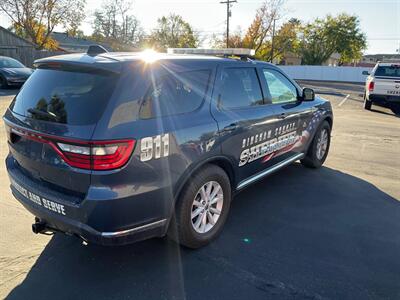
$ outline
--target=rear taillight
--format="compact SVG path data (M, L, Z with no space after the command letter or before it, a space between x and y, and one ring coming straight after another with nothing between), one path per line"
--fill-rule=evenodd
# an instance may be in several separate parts
M370 83L369 81L368 87L368 91L370 91L370 92L374 90L374 83L372 80Z
M128 162L135 146L135 140L121 140L99 141L85 141L60 138L52 136L39 134L19 128L11 128L12 133L32 140L50 145L66 163L73 167L90 170L109 170L121 168Z
M76 145L63 142L57 142L57 145L61 152L64 160L70 165L79 168L97 170L110 170L119 168L125 165L129 159L134 149L135 141L133 140L126 140L122 141L111 141L91 142L86 145L80 144L81 145Z

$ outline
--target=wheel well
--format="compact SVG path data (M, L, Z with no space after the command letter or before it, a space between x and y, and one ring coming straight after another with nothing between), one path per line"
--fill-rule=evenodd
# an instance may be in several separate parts
M332 118L328 116L328 117L325 118L325 121L327 121L331 129L332 129L333 123L333 122Z
M235 180L235 176L234 171L232 165L228 160L224 159L216 159L208 162L206 163L209 164L213 164L218 166L224 170L227 174L229 178L231 185L232 189L234 189Z
M232 190L234 190L235 180L235 175L233 167L231 162L226 158L217 157L206 161L202 164L193 169L190 173L188 173L185 180L179 186L178 190L174 193L176 199L178 198L183 188L186 184L190 178L190 177L203 168L208 165L212 164L217 166L221 168L225 171L229 178L231 184Z

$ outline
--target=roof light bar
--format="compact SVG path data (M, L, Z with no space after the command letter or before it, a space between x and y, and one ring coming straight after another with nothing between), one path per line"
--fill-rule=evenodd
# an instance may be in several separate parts
M253 49L241 48L234 48L216 49L212 49L192 48L168 48L167 51L168 54L191 54L204 55L223 56L227 56L250 57L254 57L255 55L255 50Z

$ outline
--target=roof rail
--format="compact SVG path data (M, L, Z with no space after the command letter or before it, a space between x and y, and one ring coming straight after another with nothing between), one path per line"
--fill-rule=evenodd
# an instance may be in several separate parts
M238 57L246 60L250 58L254 58L255 54L255 50L253 49L241 48L233 48L215 49L193 48L168 48L167 51L168 54L185 54L208 55L214 56L233 57Z
M109 53L108 52L103 46L99 45L90 45L88 48L87 53L88 55L95 56L99 54L105 53Z

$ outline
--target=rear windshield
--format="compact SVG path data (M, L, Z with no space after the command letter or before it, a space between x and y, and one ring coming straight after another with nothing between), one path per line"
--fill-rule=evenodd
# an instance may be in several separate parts
M53 69L38 69L30 77L16 97L11 107L12 111L18 114L40 120L73 125L87 125L96 123L103 112L110 96L114 89L117 77L108 73L78 72L77 71Z
M394 65L392 66L378 66L377 70L375 72L375 76L393 77L397 77L400 78L400 65Z

